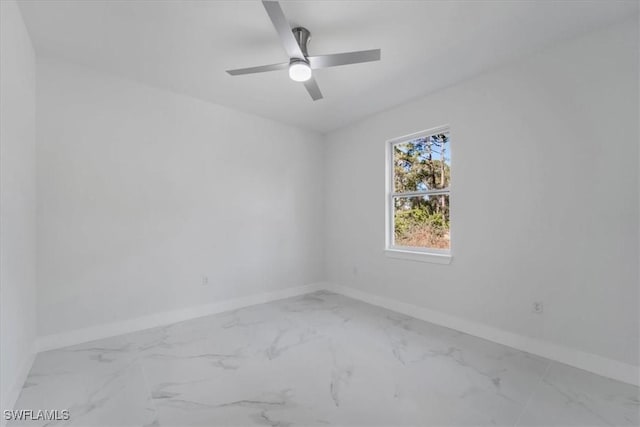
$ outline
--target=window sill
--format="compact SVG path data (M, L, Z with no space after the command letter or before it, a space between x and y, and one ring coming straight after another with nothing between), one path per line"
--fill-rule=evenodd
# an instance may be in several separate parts
M450 264L452 260L452 256L448 254L435 253L405 250L393 249L386 249L385 254L387 257L406 260L442 264Z

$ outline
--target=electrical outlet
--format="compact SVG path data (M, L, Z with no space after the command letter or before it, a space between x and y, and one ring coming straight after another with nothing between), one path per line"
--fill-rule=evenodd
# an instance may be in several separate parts
M209 284L209 280L208 276L202 276L202 284L203 286L207 286Z
M543 313L544 309L544 305L542 301L537 301L533 303L532 311L536 314L540 314Z

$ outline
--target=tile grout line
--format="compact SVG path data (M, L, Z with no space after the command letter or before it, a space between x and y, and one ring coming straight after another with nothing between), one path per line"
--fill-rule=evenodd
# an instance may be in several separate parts
M145 371L144 366L140 359L141 355L137 353L135 362L139 367L141 371L144 384L148 392L148 395L154 410L154 422L159 422L159 414L157 406L151 390L149 379L147 378L147 374Z
M246 320L242 314L238 316L234 314L230 319L232 319L231 325L241 328L248 325L249 329L234 329L229 336L235 342L234 336L241 332L242 342L248 346L254 344L256 337L260 337L261 333L255 334L254 332L247 334L243 332L248 330L257 332L261 331L262 325L267 324L267 331L273 331L280 328L282 319L286 320L285 332L291 328L291 330L307 330L310 326L317 332L325 331L329 332L333 330L334 326L345 333L334 334L328 333L330 347L334 339L339 339L340 345L336 348L340 354L344 354L340 358L351 352L344 353L340 350L344 347L348 349L355 338L363 337L368 344L370 338L376 338L370 341L375 346L375 350L386 349L384 357L372 365L365 365L365 369L376 369L376 365L387 360L394 362L393 355L388 352L389 348L385 345L379 348L380 338L380 333L385 333L381 337L385 337L387 329L394 331L392 335L397 335L398 339L404 337L409 338L406 331L415 331L417 335L411 333L410 344L414 341L417 343L424 342L423 340L431 336L437 336L441 338L437 340L438 344L434 341L434 355L439 356L447 355L435 352L440 348L440 342L455 345L460 348L456 351L468 352L472 354L484 355L492 360L487 365L491 366L496 362L496 367L501 368L508 367L507 372L512 370L508 361L503 357L499 357L503 351L509 350L504 348L496 350L495 358L493 354L493 350L496 346L501 347L506 347L499 344L455 330L431 323L427 321L415 318L383 307L379 307L366 302L341 295L336 293L327 297L321 296L317 302L315 298L311 297L311 306L307 300L301 299L299 307L292 303L291 306L287 300L276 301L260 304L260 306L269 307L266 309L253 310L257 316L249 313ZM516 405L512 407L512 414L506 418L504 426L514 427L527 425L531 421L531 417L538 419L538 422L546 424L547 421L554 421L545 419L547 416L542 412L538 411L538 407L541 405L541 396L545 402L542 402L543 406L546 406L546 397L550 390L547 377L551 378L550 373L551 366L554 366L554 375L556 374L555 369L562 365L554 361L546 358L541 358L541 362L544 366L541 371L535 370L523 378L517 380L518 383L525 387L523 391L526 392L527 387L526 384L529 384L530 395L525 398L519 414L515 414L515 409L517 409L517 404L521 403L522 399L512 399ZM155 336L155 334L147 338L146 335L139 336L136 334L123 334L124 342L132 345L132 350L134 354L133 366L136 370L140 369L143 383L140 384L147 390L147 394L151 401L151 405L145 407L139 406L138 399L134 399L136 410L145 409L147 414L151 411L156 411L150 425L144 424L149 427L160 425L162 417L159 411L161 400L153 398L153 390L150 385L158 381L154 377L153 373L155 366L149 364L151 360L148 357L147 348L152 348L169 342L173 343L176 340L171 338L167 334L163 333L161 338ZM204 323L184 324L188 327L176 329L178 341L174 344L179 345L191 343L193 338L193 342L198 342L204 337L214 337L218 336L219 327L226 328L227 323L226 314L218 313L207 317L216 318L220 316L225 316L219 320L211 321L205 321ZM492 422L496 422L495 420L496 416L503 413L500 408L488 408L480 402L481 404L478 408L473 403L469 408L469 416L476 417L476 423L479 416L493 415ZM468 375L464 373L468 367L473 369L476 364L475 357L471 357L468 365L463 363L462 368L454 366L455 371L452 371L448 376L453 376L462 375L468 379ZM111 344L98 345L96 341L96 344L92 344L86 348L82 347L75 351L100 350L99 355L111 349ZM86 362L91 364L86 367L91 368L96 362L101 362L101 358L90 357L92 353L88 353L89 355ZM451 413L445 409L444 415L449 422L453 422L456 418L456 413ZM254 356L258 358L253 360L263 360L264 356L262 350L251 355L247 360L252 360ZM190 348L185 356L199 354L203 344L197 344L193 349L199 352L193 353ZM259 338L258 340L256 349L262 349L269 344L270 339L262 342ZM408 385L412 384L413 378L408 378L399 381L397 377L394 381L397 389L399 384L406 380ZM281 345L287 342L282 342L275 346L278 354L290 347ZM345 323L341 321L343 315L356 321L356 323ZM484 345L476 348L475 342L476 338L480 341L488 343L486 350ZM513 366L513 372L524 372L519 363ZM349 357L350 364L360 365L363 362L359 362L357 357L353 360ZM552 409L561 404L562 402L553 397L553 402ZM394 411L397 406L396 400L391 400L390 410ZM180 322L158 328L153 328L149 330L158 329L165 330ZM638 416L631 414L624 419L633 423L633 417ZM566 379L558 378L558 384L562 385L567 380L571 380L571 378ZM580 402L579 403L595 416L600 417L598 414L592 411ZM530 353L515 350L516 354L524 353L527 360ZM425 343L427 349L432 349L431 340ZM460 336L473 338L470 340L466 340L458 341ZM342 380L343 376L338 376L336 380L339 387ZM185 335L186 333L190 338L185 341L178 338ZM202 366L208 373L210 368L208 363ZM442 402L450 400L449 393L445 393L446 397ZM164 364L172 362L161 362L160 367L172 366ZM431 325L424 329L419 326L423 324ZM202 375L198 375L198 380L205 379ZM513 423L509 420L513 418L514 413L516 417ZM535 378L535 372L541 372L537 378ZM76 395L68 397L68 399L76 399ZM595 424L599 422L592 420L589 424ZM316 313L321 313L322 317L316 317ZM305 297L314 293L309 293L300 297ZM438 332L443 328L443 336ZM325 388L322 395L325 396L327 392ZM218 372L216 368L211 368L214 372ZM205 387L202 392L205 393L208 387ZM223 348L227 347L222 340ZM86 360L87 356L83 356L82 360ZM244 362L240 362L240 367L242 367ZM302 345L307 341L301 340ZM271 308L272 304L276 304L274 308ZM319 363L326 364L326 360ZM535 396L540 396L539 398L534 400ZM531 408L532 412L525 412ZM552 412L550 418L555 417ZM580 371L583 371L577 368L571 368ZM588 372L584 372L589 375L594 375ZM191 367L191 362L186 364ZM594 387L599 387L597 382ZM623 408L625 413L628 408ZM332 308L339 308L340 310L335 310ZM173 353L173 349L167 352ZM302 384L308 384L306 380ZM408 323L404 324L405 318ZM559 410L570 410L565 408ZM202 327L202 334L199 332ZM533 356L537 359L540 356ZM211 377L212 380L217 374ZM395 346L392 341L391 346ZM70 374L74 368L72 366ZM59 384L54 381L54 385ZM562 389L557 391L562 393ZM626 422L622 420L622 425ZM455 356L452 360L456 361ZM568 413L569 417L573 414ZM454 332L452 335L448 332ZM184 356L175 356L181 358ZM335 368L335 359L334 361L334 370ZM45 386L44 393L47 390ZM620 402L625 405L624 401ZM531 383L527 382L531 379ZM432 330L431 326L435 327ZM358 344L357 347L362 347ZM179 353L182 354L182 349ZM430 354L433 351L429 350ZM75 385L71 384L72 388ZM635 392L638 392L636 387ZM238 390L242 389L241 386ZM338 314L342 312L342 315ZM398 316L392 315L397 314Z
M522 409L520 414L514 424L514 427L518 427L519 424L525 412L528 408L533 398L536 393L535 387L543 382L544 379L547 375L553 362L553 361L549 360L546 367L544 372L539 378L533 386L534 387L530 395Z

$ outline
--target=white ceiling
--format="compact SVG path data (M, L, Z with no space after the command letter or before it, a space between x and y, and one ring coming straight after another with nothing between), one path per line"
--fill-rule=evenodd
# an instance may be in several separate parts
M288 61L287 57L261 3L255 1L103 1L30 0L21 2L20 6L38 55L61 58L121 75L139 81L316 131L327 132L369 115L449 85L543 46L635 16L638 12L638 1L545 1L281 1L282 7L292 25L303 25L313 33L309 48L311 55L378 48L382 48L382 60L378 62L317 70L314 75L326 99L313 102L301 84L290 81L286 71L231 77L224 70Z

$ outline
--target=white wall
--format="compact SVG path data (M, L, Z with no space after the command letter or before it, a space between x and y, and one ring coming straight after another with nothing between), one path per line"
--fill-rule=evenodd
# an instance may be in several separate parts
M0 318L0 408L4 409L12 406L28 370L33 356L33 343L36 335L35 214L36 209L35 160L35 58L34 51L19 10L15 2L2 0L0 4Z
M329 134L323 148L321 136L183 96L151 88L64 62L47 59L38 60L37 127L38 335L50 335L157 313L312 283L328 278L332 282L423 307L527 337L549 341L638 366L639 238L638 25L628 24L559 45L528 58ZM8 372L24 371L35 333L34 216L34 54L14 2L2 3L2 394L15 381ZM453 149L452 240L454 259L452 265L434 265L384 257L384 140L443 124L451 124ZM531 302L541 300L546 304L543 316L531 314ZM201 286L202 275L209 275L209 286Z
M161 312L317 282L322 279L323 157L322 136L180 95L152 88L67 63L50 60L39 60L37 101L38 223L38 334L49 335ZM201 286L201 276L209 276L209 286Z
M638 29L635 21L551 47L525 59L380 114L328 135L326 151L326 268L329 281L524 336L562 345L634 366L639 365L638 188ZM384 254L385 140L445 124L451 125L452 151L452 265L440 265L386 258ZM545 313L537 316L531 312L532 301L544 301Z

